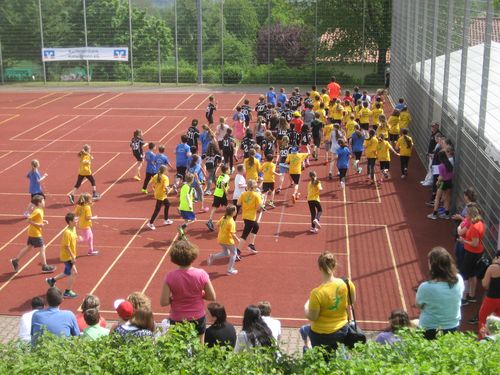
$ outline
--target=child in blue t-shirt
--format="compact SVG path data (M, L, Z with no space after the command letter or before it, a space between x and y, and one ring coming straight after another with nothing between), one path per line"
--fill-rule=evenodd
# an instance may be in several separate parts
M143 186L141 190L144 194L148 194L147 187L151 179L158 171L158 167L156 164L156 155L154 152L156 145L152 142L148 142L148 150L145 154L146 166L146 175L144 181Z
M337 165L339 173L340 183L340 188L343 189L345 188L345 179L348 168L351 152L343 138L338 140L338 142L340 147L336 150L337 158Z
M31 169L26 176L29 180L29 191L32 199L36 195L40 195L45 198L45 196L42 190L41 183L48 175L46 172L42 177L38 169L40 164L36 158L31 161ZM24 217L28 217L31 213L35 207L35 205L31 203L31 199L24 213Z
M187 172L193 175L193 182L191 186L194 190L196 196L196 200L201 201L201 206L200 213L208 212L209 208L204 206L204 197L203 190L201 185L205 183L205 173L201 166L201 159L198 154L193 154L190 159L188 166Z
M187 143L189 138L185 134L181 136L181 143L177 145L175 149L176 163L176 168L177 172L176 177L174 188L177 190L180 182L184 180L185 175L188 165L188 159L191 155L191 148Z
M267 93L266 98L267 96L267 103L269 104L273 104L271 105L276 106L277 102L277 98L276 93L274 90L274 87L270 87L268 92Z
M358 166L364 149L364 142L366 138L366 132L361 129L360 125L356 124L354 128L355 130L351 136L350 140L352 151L355 155L355 159L353 162L353 167L359 175L362 171L362 167Z
M158 152L155 156L154 160L156 165L156 169L158 170L159 169L161 165L168 165L170 169L174 169L172 165L171 165L167 155L164 154L165 150L165 146L161 144L158 148Z

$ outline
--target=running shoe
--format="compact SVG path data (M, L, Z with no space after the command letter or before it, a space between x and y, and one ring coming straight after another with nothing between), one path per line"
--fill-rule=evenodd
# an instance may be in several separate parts
M42 273L51 273L55 271L56 267L54 266L45 264L45 265L42 266Z
M17 273L19 268L19 261L16 259L10 259L10 261L15 273Z
M173 220L169 219L167 219L163 221L164 225L172 225L174 223Z
M468 295L466 298L469 303L476 303L477 301L476 297L472 297Z
M89 256L95 256L99 254L99 251L95 250L91 251L90 251L86 254Z
M46 278L45 280L46 282L49 286L50 287L54 287L56 282L55 278Z
M235 275L238 274L238 270L234 269L231 269L227 271L227 274L231 276L231 275Z
M461 299L461 306L463 307L468 305L471 303L466 299Z
M207 195L207 196L212 194L213 193L209 190L207 190L203 193L206 195Z
M316 227L321 228L321 225L319 220L318 219L314 219L313 222L314 223Z
M273 201L269 201L268 204L270 207L275 208L276 207Z
M210 266L212 265L213 261L213 254L210 254L207 260L207 265Z
M30 212L26 211L23 213L23 217L26 218L28 218L30 214L28 213Z
M100 199L101 198L100 194L99 194L95 192L94 191L92 198L95 202L96 201Z
M448 220L450 219L450 215L445 213L440 213L438 216L439 218Z
M141 189L141 192L147 195L148 193L147 189Z
M362 172L362 167L358 167L357 172L359 174L363 173Z
M345 189L345 182L343 181L340 182L340 187L342 190Z
M184 229L182 225L178 226L177 230L181 238L185 237L185 234Z
M279 189L276 189L276 194L279 194L281 192L281 188L277 188Z
M153 223L148 222L147 225L148 228L152 230L155 230L156 228Z
M74 204L75 203L74 196L73 194L69 194L68 197L69 200L71 204Z
M249 244L247 248L247 250L253 254L257 254L258 252L255 247L255 245L251 244Z
M212 220L208 220L206 224L208 228L211 232L215 231L215 230Z
M199 213L205 213L209 211L209 208L207 207L205 207L201 209L200 208Z
M433 213L430 214L429 215L428 213L427 218L434 220L435 220L439 217Z
M140 181L141 179L141 177L136 175L135 177L134 175L134 179L137 181Z
M75 291L70 290L66 290L63 295L64 298L68 298L70 299L75 298L79 295L74 292Z

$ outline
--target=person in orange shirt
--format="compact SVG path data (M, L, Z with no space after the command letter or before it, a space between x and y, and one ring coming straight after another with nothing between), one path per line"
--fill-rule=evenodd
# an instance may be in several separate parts
M338 98L340 98L341 88L341 87L336 81L336 77L332 75L330 83L327 85L328 93L331 101L332 100Z
M96 200L100 199L100 196L97 192L96 183L91 170L91 163L93 158L91 154L91 148L89 144L84 144L81 151L77 154L80 159L80 162L78 176L76 183L74 187L68 195L70 203L73 204L75 203L74 196L75 192L81 185L85 177L88 179L92 186L93 194L93 199Z

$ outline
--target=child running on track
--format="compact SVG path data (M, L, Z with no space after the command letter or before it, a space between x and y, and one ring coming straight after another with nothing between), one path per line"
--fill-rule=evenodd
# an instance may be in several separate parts
M215 212L218 207L223 206L227 206L228 203L227 198L227 194L229 186L230 177L228 173L230 168L226 165L221 166L221 175L217 178L216 185L213 195L214 197L212 205L212 209L208 220L206 224L210 232L215 230L212 220Z
M412 154L413 142L412 138L408 134L408 129L404 127L401 131L401 135L398 140L396 144L396 148L400 154L401 176L402 180L408 176L408 166L411 155Z
M222 147L223 161L224 165L225 165L229 166L229 170L231 174L233 171L233 166L235 154L234 155L235 147L235 143L234 139L232 135L232 129L228 128L226 133L222 140Z
M244 165L246 173L246 178L247 180L251 180L258 181L259 177L259 172L261 169L261 165L259 161L256 157L256 151L257 150L253 149L249 151L249 156L248 158L244 160Z
M197 127L198 123L198 119L193 119L191 125L188 129L186 133L187 139L187 143L190 147L190 149L192 153L197 153L198 151L198 141L200 134L199 130Z
M263 199L264 205L268 204L270 207L275 208L274 200L275 192L275 176L281 176L281 174L276 172L276 165L273 161L273 155L269 154L266 157L266 162L262 163L261 170L263 173L263 183L262 187ZM269 202L267 199L269 192L271 194Z
M146 173L142 189L141 190L142 193L147 194L147 187L151 178L157 173L156 159L156 155L154 152L156 146L153 142L149 142L151 143L148 143L148 150L145 155L146 165Z
M234 184L233 197L232 201L234 206L236 206L236 211L234 216L235 220L241 208L242 207L237 204L238 200L241 195L245 190L247 185L244 173L245 172L243 164L239 164L236 168L237 173L234 179Z
M215 141L212 141L207 148L205 159L204 158L207 177L205 195L210 195L213 193L210 189L212 184L216 182L216 172L221 161L221 156L219 150Z
M281 143L278 156L279 157L278 161L280 177L279 181L280 181L278 189L276 189L276 194L278 194L282 191L284 179L285 179L285 174L288 174L289 170L289 165L285 163L287 158L293 149L290 145L288 136L284 136ZM290 182L293 183L293 182L290 177Z
M217 108L217 104L218 103L214 102L214 98L213 96L209 96L208 101L209 99L209 103L208 103L205 115L208 122L211 127L214 124L213 115Z
M340 146L340 145L339 141L345 139L344 133L340 129L340 125L338 124L334 124L334 131L332 131L331 136L331 144L330 153L332 154L332 158L330 162L328 178L331 180L333 179L333 174L334 160L333 155L337 155L337 151Z
M176 160L176 169L177 171L174 189L177 189L180 182L184 180L185 175L188 165L188 159L191 155L191 148L187 143L188 139L186 135L181 135L181 143L177 145L175 150Z
M65 219L67 226L62 235L60 253L60 261L64 263L64 271L52 278L46 278L46 283L53 288L58 280L68 277L68 281L67 286L63 294L63 298L76 298L78 295L72 290L77 272L76 266L77 248L76 250L77 242L77 234L75 224L75 215L72 213L66 213Z
M17 257L10 260L10 261L15 273L17 273L19 269L19 262L31 248L39 249L39 253L42 263L42 273L50 273L55 271L55 267L46 263L45 246L42 235L43 226L47 225L48 221L44 219L44 214L45 200L43 196L39 195L35 195L32 199L32 203L35 208L29 216L28 221L29 224L27 245L21 249Z
M88 246L88 250L87 255L91 256L98 255L98 251L94 250L93 243L92 220L97 219L97 216L92 216L91 206L93 202L91 196L87 193L80 194L74 214L78 219L78 225L80 230L82 231L81 242L86 242Z
M31 169L26 176L29 180L29 192L31 195L30 203L28 205L24 213L24 217L27 218L31 213L35 207L31 202L31 199L36 195L40 195L45 198L45 196L42 191L41 182L49 175L46 173L42 176L38 169L40 164L38 160L35 159L31 161Z
M181 239L186 239L185 230L189 224L195 221L196 219L194 211L194 189L192 186L194 179L194 175L190 173L187 173L183 185L180 190L179 206L180 216L184 219L184 223L178 227L178 231Z
M136 174L134 177L135 180L140 181L141 177L140 170L143 162L144 154L143 148L145 144L145 142L142 137L142 129L136 129L133 134L133 138L131 139L130 146L132 150L133 155L136 160Z
M314 233L318 233L319 229L321 228L320 219L322 212L322 208L320 202L320 191L323 189L315 171L309 172L310 182L308 183L307 194L307 199L310 212L311 216L311 227L310 232Z
M205 174L201 166L200 161L199 155L195 154L192 155L190 163L187 171L192 175L193 179L191 186L195 190L197 200L201 202L200 213L208 212L208 207L205 207L204 200L204 193L202 187L206 179Z
M337 157L337 166L339 173L340 189L344 189L345 187L346 174L348 169L349 163L349 159L352 151L348 148L346 143L344 139L339 139L339 147L336 151Z
M294 152L290 153L287 157L285 162L289 164L289 170L290 176L293 182L293 186L294 190L292 196L292 200L294 204L299 198L300 194L298 191L299 189L299 184L302 171L302 162L310 155L307 153L299 153L294 150Z
M77 154L80 159L78 177L76 183L74 187L68 195L71 204L75 204L74 195L77 190L81 185L85 177L88 179L92 186L93 194L92 196L93 200L98 200L100 197L96 190L96 185L95 180L92 174L91 167L91 162L93 158L91 154L91 148L88 144L84 144L82 150Z
M353 162L353 168L359 175L362 171L362 167L358 166L363 152L364 151L365 131L361 130L360 125L356 124L355 126L355 130L350 138L350 142L352 150L355 156L355 160Z
M333 127L333 123L329 122L323 127L323 142L325 153L325 160L324 165L328 165L330 161L331 145L332 147L331 140L331 135L334 129Z
M390 151L399 156L399 153L397 153L388 141L381 136L378 137L377 154L377 158L380 164L380 169L383 176L381 183L384 177L386 179L390 178L390 171L389 173L391 159L390 155Z
M164 206L164 225L170 225L174 222L168 218L170 203L167 197L169 190L169 179L166 174L167 168L164 164L159 169L157 174L151 179L154 189L154 196L156 200L155 208L150 220L147 225L151 230L155 230L154 222L159 213L162 206Z
M377 155L378 141L376 137L376 133L374 129L369 130L369 136L364 142L365 154L367 158L367 173L370 184L376 183L375 172L375 164L377 159Z
M236 225L234 219L237 208L233 205L227 205L224 215L216 224L219 229L217 240L222 249L221 253L211 254L206 262L209 266L217 259L229 256L227 272L228 275L235 275L239 272L234 267L237 256L237 248L234 241L240 241L236 234Z
M257 192L257 182L254 180L247 180L247 190L239 198L237 204L242 206L242 215L244 223L244 227L240 242L239 244L240 250L244 248L245 243L248 242L248 245L247 250L254 254L258 254L255 245L255 239L259 229L259 225L257 219L257 212L262 208L262 199L261 194ZM250 236L248 241L247 240L248 236Z

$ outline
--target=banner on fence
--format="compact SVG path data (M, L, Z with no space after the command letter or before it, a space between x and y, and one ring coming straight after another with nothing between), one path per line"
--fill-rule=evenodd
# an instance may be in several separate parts
M83 47L79 48L42 48L42 59L44 62L59 61L89 60L100 61L128 61L128 47Z

